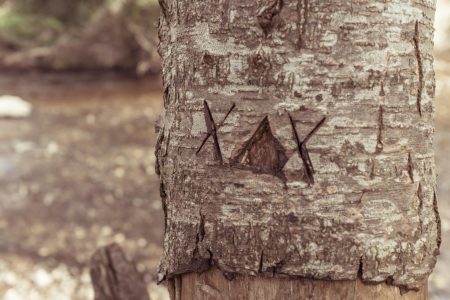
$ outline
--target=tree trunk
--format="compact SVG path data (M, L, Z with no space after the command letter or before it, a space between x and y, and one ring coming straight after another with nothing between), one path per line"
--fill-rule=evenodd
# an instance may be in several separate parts
M306 292L319 299L339 287L348 294L380 289L394 300L399 291L417 290L424 296L426 281L435 264L440 241L440 231L435 192L435 176L433 145L434 83L432 48L434 0L377 0L373 1L301 0L161 0L160 38L163 69L165 111L157 146L157 169L161 178L161 195L166 216L165 251L160 265L159 280L170 279L181 284L182 299L198 299L188 292L207 278L217 278L217 271L195 276L214 266L228 278L237 277L230 283L220 282L216 288L221 295L230 293L251 286L259 292L267 291L266 299L276 299L268 291L279 288L287 299Z

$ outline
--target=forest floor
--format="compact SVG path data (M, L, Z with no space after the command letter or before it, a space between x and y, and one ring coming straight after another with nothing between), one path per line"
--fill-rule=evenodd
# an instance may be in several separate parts
M157 287L153 278L162 249L162 228L163 220L159 194L159 183L154 171L154 148L155 138L154 123L162 108L161 88L158 80L132 80L120 75L87 73L80 75L61 74L47 75L39 74L1 74L0 79L0 94L11 94L23 97L33 105L32 115L24 119L0 119L0 283L0 300L84 300L93 299L91 285L87 267L92 253L99 247L115 242L121 245L124 250L137 264L137 268L144 276L153 299L167 299L167 294L164 287Z
M138 270L143 274L153 300L168 298L165 288L154 284L154 275L162 248L163 221L158 180L154 172L154 147L156 136L153 126L162 108L161 86L158 80L134 80L122 75L90 73L81 74L1 73L0 78L0 94L11 94L23 97L33 105L32 115L24 119L0 119L0 238L0 299L9 300L88 300L93 298L88 269L89 257L99 247L114 242L118 243L137 264ZM450 75L438 69L436 150L439 179L439 203L442 220L443 242L437 267L430 280L431 299L450 299L449 271L450 265L450 101Z

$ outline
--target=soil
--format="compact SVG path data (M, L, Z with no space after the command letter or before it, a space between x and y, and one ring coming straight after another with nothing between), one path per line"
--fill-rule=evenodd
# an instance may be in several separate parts
M90 257L97 248L113 242L118 243L137 264L138 269L144 276L154 299L165 299L165 287L156 287L153 276L162 250L162 227L163 221L159 195L159 183L154 171L154 147L155 137L154 124L162 108L161 90L159 80L135 80L126 75L114 74L68 74L10 73L0 75L0 94L12 94L22 97L33 105L33 113L26 119L0 119L0 184L2 191L0 198L0 298L5 300L18 299L92 299L92 291L87 269Z

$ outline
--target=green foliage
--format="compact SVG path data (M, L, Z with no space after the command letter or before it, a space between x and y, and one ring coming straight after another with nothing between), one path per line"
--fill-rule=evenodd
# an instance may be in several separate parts
M118 14L125 23L132 23L141 27L145 30L152 30L159 14L158 0L0 0L0 46L5 43L16 48L32 47L50 45L64 35L71 34L79 32L95 23L97 17L101 17L105 10L108 10Z
M61 22L55 18L44 16L39 16L14 12L15 11L0 10L0 38L3 42L16 47L29 47L37 44L42 45L51 44L63 30L63 26Z
M22 13L44 16L58 20L62 23L69 24L75 24L80 23L83 19L86 20L97 8L102 6L107 0L72 0L68 1L60 0L14 0L14 6L15 10Z

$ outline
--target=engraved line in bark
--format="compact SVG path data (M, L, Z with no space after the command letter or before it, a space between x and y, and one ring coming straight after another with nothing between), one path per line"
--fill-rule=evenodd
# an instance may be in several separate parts
M305 168L306 174L310 182L310 184L314 184L314 175L315 171L308 151L306 147L306 144L315 132L322 126L326 119L325 117L317 123L315 127L307 134L303 141L300 140L298 134L294 121L291 115L289 113L289 118L297 145L299 154L303 162Z
M415 31L413 39L418 70L418 75L419 79L416 102L418 112L419 112L420 117L422 117L422 107L421 109L422 94L424 82L423 66L420 48L420 38L419 23L417 20L415 23Z
M262 8L257 15L258 22L264 33L266 37L267 36L273 26L273 20L275 16L281 12L283 5L284 5L283 0L276 0L270 5Z
M306 46L306 44L305 40L308 18L308 0L298 0L297 4L297 8L298 20L299 20L298 25L299 32L298 47L302 48Z
M204 107L205 121L207 128L207 133L196 153L197 154L199 153L211 135L213 136L215 153L215 159L220 161L221 165L223 161L220 146L218 139L217 134L218 129L224 125L224 123L230 114L234 109L236 105L233 103L231 107L227 113L222 121L217 126L215 123L207 101L205 99L204 103Z
M410 179L413 184L414 180L414 167L412 159L411 152L409 152L408 155L408 164L407 169L408 167L408 172Z
M384 126L383 115L384 111L383 106L381 106L379 107L378 126L377 141L376 152L378 153L382 151L383 149L383 132Z

